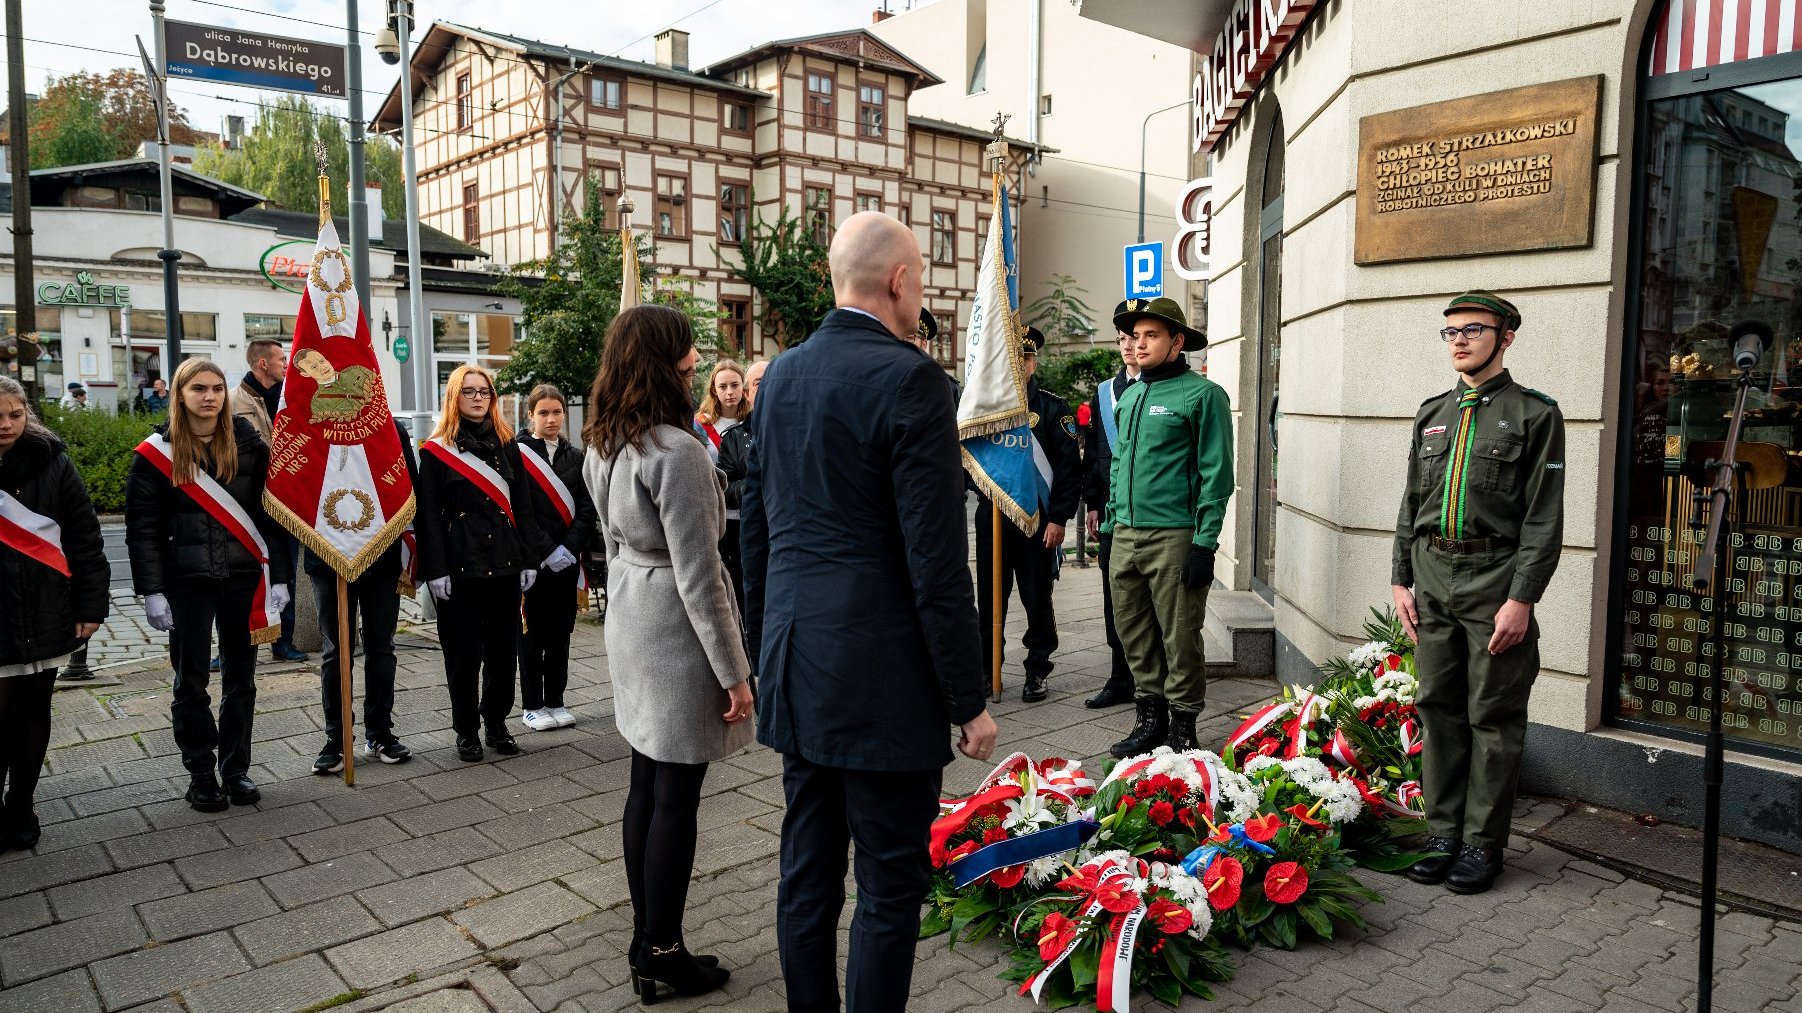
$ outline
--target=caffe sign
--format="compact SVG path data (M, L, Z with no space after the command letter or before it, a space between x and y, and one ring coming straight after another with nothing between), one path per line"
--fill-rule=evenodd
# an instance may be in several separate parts
M37 294L39 303L49 305L127 307L131 305L129 286L97 283L88 271L77 272L73 283L45 282L38 286Z

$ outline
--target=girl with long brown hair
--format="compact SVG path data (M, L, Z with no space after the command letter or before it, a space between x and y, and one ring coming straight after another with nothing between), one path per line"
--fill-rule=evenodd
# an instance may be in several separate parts
M578 586L587 587L580 559L594 538L595 511L582 478L582 450L562 435L567 415L567 400L561 389L551 384L538 384L527 396L527 410L531 431L515 438L521 449L521 461L528 466L539 523L553 543L553 549L541 564L539 580L525 596L524 625L520 639L520 682L523 723L533 731L572 726L576 720L565 701Z
M717 362L709 374L707 389L695 417L696 424L709 441L711 458L717 462L719 446L724 433L742 422L749 409L749 404L745 397L745 369L735 360L727 358Z
M505 722L513 706L516 651L521 627L521 597L536 581L538 566L554 549L539 525L513 431L500 411L493 375L474 363L458 366L448 377L440 421L422 448L419 472L421 503L430 505L416 517L415 526L431 525L432 537L420 540L419 576L437 601L439 638L444 657L458 756L467 763L484 757L482 730L487 746L506 756L520 751Z
M231 415L224 371L208 359L187 359L174 372L169 419L141 444L132 462L126 493L126 540L136 592L144 597L147 618L153 628L169 633L174 680L171 703L172 731L191 779L186 798L195 809L208 813L258 802L261 793L248 776L255 700L256 643L272 642L279 634L279 614L289 598L291 560L286 552L269 552L269 545L285 544L287 534L269 518L261 505L270 451L253 424ZM219 640L221 700L216 726L208 692L212 637L216 626Z
M605 631L617 729L632 747L632 766L623 819L624 859L635 924L627 961L643 1002L655 1002L660 984L688 996L719 989L730 975L712 959L685 951L681 926L695 851L698 806L707 765L743 749L751 740L752 695L737 614L717 549L726 517L722 484L704 449L690 436L688 391L697 358L687 317L670 307L650 305L624 310L610 326L590 397L585 470L608 560L608 620Z

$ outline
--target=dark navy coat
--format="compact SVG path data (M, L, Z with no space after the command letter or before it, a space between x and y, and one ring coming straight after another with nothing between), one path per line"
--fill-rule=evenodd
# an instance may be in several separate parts
M963 481L952 388L941 367L867 315L843 309L832 312L808 341L779 355L763 378L750 424L755 427L742 499L741 543L745 570L745 627L759 680L758 738L767 745L818 764L864 770L904 771L938 769L951 760L950 725L967 723L983 712L986 687L968 558Z

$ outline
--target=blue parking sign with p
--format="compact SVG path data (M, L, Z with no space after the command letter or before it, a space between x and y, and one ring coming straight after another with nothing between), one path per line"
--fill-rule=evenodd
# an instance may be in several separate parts
M1126 246L1124 252L1125 274L1125 299L1153 299L1163 296L1163 242L1148 242Z

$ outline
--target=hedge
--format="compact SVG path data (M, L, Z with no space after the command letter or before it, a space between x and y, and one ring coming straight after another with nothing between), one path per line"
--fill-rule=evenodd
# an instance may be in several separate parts
M118 513L124 510L127 478L135 448L154 427L166 420L167 412L139 413L123 411L116 415L101 408L66 409L54 401L42 405L43 422L67 443L69 456L83 478L95 508L102 513Z

